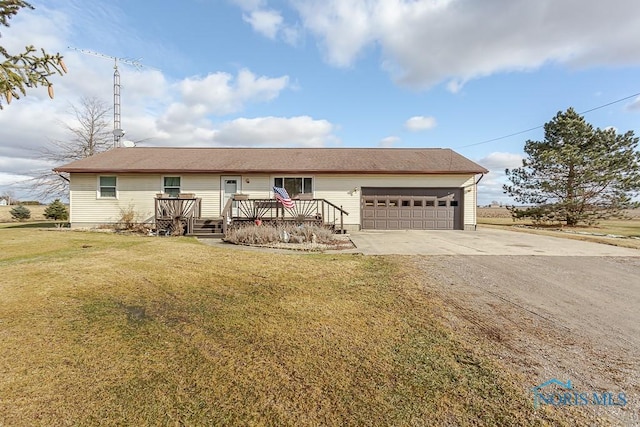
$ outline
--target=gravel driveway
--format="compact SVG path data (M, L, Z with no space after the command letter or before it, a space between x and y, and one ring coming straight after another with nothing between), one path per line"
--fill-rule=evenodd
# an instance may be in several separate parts
M489 345L491 356L500 363L523 374L527 382L521 386L529 394L531 388L552 378L571 380L577 392L624 392L629 400L625 407L606 408L591 406L583 408L592 416L608 414L616 425L640 425L640 257L588 256L501 256L416 256L411 260L423 272L425 290L444 302L442 315L448 324L472 345L479 341Z

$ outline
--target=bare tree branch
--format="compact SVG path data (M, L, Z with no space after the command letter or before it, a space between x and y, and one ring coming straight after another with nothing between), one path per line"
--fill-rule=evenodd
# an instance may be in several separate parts
M70 109L74 119L71 123L60 123L66 129L70 137L64 140L50 140L48 145L37 150L38 157L54 165L60 165L91 156L107 150L113 145L113 135L110 130L111 124L109 120L111 108L106 102L94 97L80 99L79 105L71 105ZM49 170L40 170L31 174L33 178L21 184L39 199L64 198L68 197L68 185L69 179L67 174L59 174Z

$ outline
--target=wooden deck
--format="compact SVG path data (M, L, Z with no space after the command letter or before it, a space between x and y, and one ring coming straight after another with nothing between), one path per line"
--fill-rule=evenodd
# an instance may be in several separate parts
M329 227L340 233L344 233L344 217L348 212L324 199L293 199L293 208L286 208L275 199L251 199L241 200L229 199L222 212L222 218L224 222L224 231L231 226L259 220L265 223L292 222L300 224L311 223Z
M307 223L329 227L339 233L344 233L344 216L349 214L339 207L324 199L293 199L293 208L286 208L275 199L229 199L223 209L221 217L215 218L201 218L201 199L194 197L182 197L178 198L158 197L155 201L155 214L156 228L158 235L192 235L200 237L222 237L228 228L254 222L258 219L264 223L292 222L299 224Z

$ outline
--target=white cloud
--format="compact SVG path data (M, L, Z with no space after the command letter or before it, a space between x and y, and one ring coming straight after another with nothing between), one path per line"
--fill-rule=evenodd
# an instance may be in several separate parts
M288 118L281 117L241 118L223 124L212 136L212 140L216 145L235 146L285 146L289 145L302 146L313 146L317 147L326 145L335 141L335 137L332 135L333 125L325 120L315 120L307 115Z
M378 147L385 148L390 148L394 146L399 142L400 142L400 138L396 136L388 136L379 141L378 146Z
M506 204L513 204L513 201L503 192L503 185L508 183L505 173L505 169L512 169L522 166L522 154L505 152L493 152L483 158L477 160L477 163L486 168L490 171L480 182L478 186L478 203L482 205L488 204L492 201L497 201Z
M287 87L288 77L271 78L263 76L258 77L249 70L242 69L234 80L232 75L222 72L210 74L204 78L200 77L187 78L179 83L178 87L185 105L190 106L199 111L200 115L209 113L221 115L237 112L241 110L246 102L268 101L276 98L283 89Z
M456 92L468 81L497 73L537 69L546 63L557 63L572 67L640 64L640 46L635 41L640 39L640 28L635 17L640 15L640 3L635 0L613 0L606 2L591 0L537 0L489 0L482 2L468 0L290 0L298 15L303 29L316 36L328 62L339 67L350 67L367 49L380 48L383 67L389 71L398 83L419 88L426 88L447 81L449 90Z
M300 32L296 25L290 25L285 23L280 11L274 9L266 8L266 0L234 0L232 1L245 11L242 18L245 22L249 23L254 31L270 39L275 40L280 35L282 40L291 45L296 45L300 38Z
M433 129L437 124L436 118L432 117L419 116L415 116L410 118L405 122L405 126L407 130L414 131L419 131Z
M279 12L272 10L254 10L247 14L243 15L243 19L252 26L253 30L271 39L275 39L278 32L282 24L283 19Z
M640 95L639 97L635 98L632 102L626 105L626 110L631 111L640 111Z
M516 168L521 166L523 158L521 154L504 152L493 152L488 155L482 159L478 160L478 163L488 169L493 171L500 170L504 171L504 169L509 168Z
M181 96L180 100L175 100L169 104L158 120L158 129L165 132L185 132L193 130L193 125L208 126L207 115L225 115L241 111L248 102L265 102L276 98L288 85L288 76L273 78L262 76L257 76L249 70L242 69L235 78L230 74L222 72L212 73L205 77L193 77L185 79L174 85Z

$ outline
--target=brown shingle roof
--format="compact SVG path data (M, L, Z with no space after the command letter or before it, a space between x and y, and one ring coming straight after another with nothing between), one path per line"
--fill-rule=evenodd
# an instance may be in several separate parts
M286 173L353 173L398 174L420 173L433 174L480 173L488 172L485 168L449 149L430 148L418 149L361 148L147 148L137 147L135 148L118 148L64 165L54 170L61 172L84 173Z

